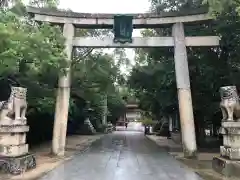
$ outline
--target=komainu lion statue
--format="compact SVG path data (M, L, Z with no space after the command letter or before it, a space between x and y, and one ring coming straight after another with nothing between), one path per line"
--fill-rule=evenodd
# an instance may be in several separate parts
M240 121L240 107L239 98L236 86L225 86L220 88L220 93L221 99L220 106L222 113L223 117L222 121Z
M7 101L1 101L0 104L0 120L4 119L15 120L26 120L25 114L26 116L27 105L26 96L27 90L26 88L18 87L11 87L11 92L10 96Z

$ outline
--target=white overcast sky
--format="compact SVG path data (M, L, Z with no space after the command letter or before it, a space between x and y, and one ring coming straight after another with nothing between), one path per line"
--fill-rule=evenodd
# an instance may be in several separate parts
M94 13L141 13L145 12L149 10L149 1L147 0L60 0L60 7L66 9L64 8L68 8L72 10L77 12Z
M69 9L75 12L92 13L111 13L115 14L140 13L144 13L148 11L149 11L150 5L149 0L60 0L60 3L59 8L64 9ZM127 56L134 65L134 50L132 49L126 49L126 52ZM134 30L133 35L134 36L140 36L140 30ZM123 72L127 73L125 68L123 67L121 68Z

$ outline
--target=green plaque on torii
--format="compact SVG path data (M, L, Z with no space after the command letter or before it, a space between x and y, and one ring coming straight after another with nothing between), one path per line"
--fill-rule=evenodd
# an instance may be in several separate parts
M133 25L133 16L127 15L115 15L114 18L114 42L125 43L132 43L132 39Z

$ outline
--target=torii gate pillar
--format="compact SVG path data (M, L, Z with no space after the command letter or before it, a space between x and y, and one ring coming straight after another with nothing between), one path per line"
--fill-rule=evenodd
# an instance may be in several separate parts
M179 110L181 127L182 139L183 148L185 157L192 158L196 156L197 148L196 143L196 139L194 121L192 102L189 73L187 55L187 51L185 41L184 28L183 24L179 22L173 25L173 30L172 32L174 40L174 54L175 70L177 86L178 96Z
M70 95L71 77L70 78L71 72L71 66L72 50L73 48L72 43L74 35L74 28L73 24L69 23L65 23L63 29L63 34L65 38L65 52L67 56L66 60L68 64L67 68L65 68L65 73L59 75L57 94L55 110L55 116L53 133L52 148L52 153L55 155L60 156L64 156L66 140L67 124L68 120L69 104Z

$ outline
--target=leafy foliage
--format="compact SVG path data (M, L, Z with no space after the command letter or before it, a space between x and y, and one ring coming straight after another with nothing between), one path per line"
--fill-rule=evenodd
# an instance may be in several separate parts
M209 6L210 13L216 16L217 15L222 14L227 8L232 7L234 8L236 12L240 13L240 2L237 0L204 0L203 2L204 4L208 4Z
M55 79L58 73L58 69L60 69L63 64L65 58L64 49L64 39L61 35L61 31L59 27L54 27L47 24L43 24L39 25L26 18L21 18L9 11L3 11L3 9L0 13L2 18L0 24L0 36L2 37L0 41L0 56L1 62L0 73L3 79L7 77L11 77L10 79L17 82L18 85L27 87L31 84L34 88L34 92L36 92L36 89L40 89L46 85L42 78L47 71L56 72ZM41 108L42 102L38 100L39 105L35 106ZM30 100L35 101L35 97L30 96ZM31 89L28 93L31 94ZM47 91L49 89L43 88ZM54 85L52 82L52 88ZM50 93L52 96L54 95Z

